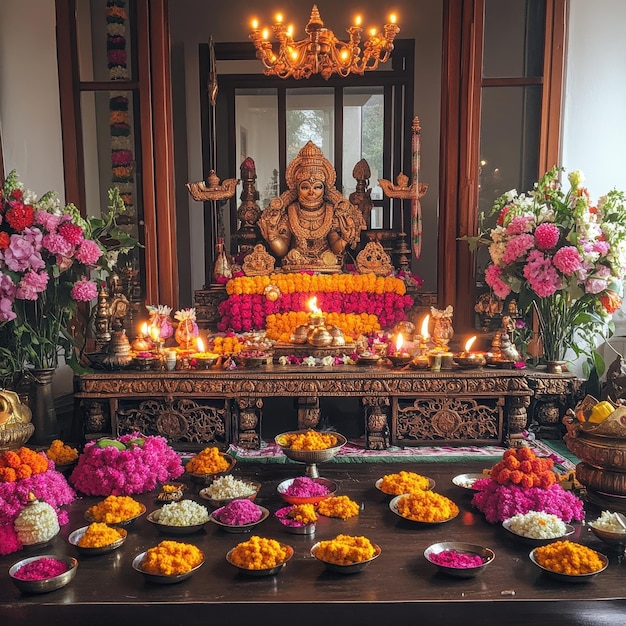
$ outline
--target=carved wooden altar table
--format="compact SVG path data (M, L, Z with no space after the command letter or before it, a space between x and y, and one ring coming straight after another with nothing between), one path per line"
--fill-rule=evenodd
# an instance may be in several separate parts
M433 372L418 370L352 366L316 367L269 365L257 368L168 371L105 371L77 376L75 395L80 405L79 426L84 436L90 438L106 433L117 435L136 430L148 435L160 435L182 448L234 443L251 449L261 445L264 400L271 398L294 398L296 407L291 423L286 423L284 431L317 426L320 416L320 399L328 397L358 397L364 426L366 445L369 449L382 449L389 446L517 444L531 421L527 409L531 405L541 420L559 425L560 414L573 403L582 382L571 374L554 375L526 370L480 369ZM340 416L335 416L333 426L341 432Z

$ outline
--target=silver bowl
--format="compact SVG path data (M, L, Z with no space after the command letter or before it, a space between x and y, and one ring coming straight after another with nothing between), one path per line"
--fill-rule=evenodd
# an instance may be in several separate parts
M294 478L282 481L277 487L277 491L281 498L290 504L318 504L319 502L332 496L337 492L337 484L329 479L321 478L317 478L310 478L314 482L324 486L328 490L325 494L307 497L302 497L291 495L286 492L296 479Z
M467 473L465 474L460 474L456 476L452 479L453 484L464 489L475 491L474 483L479 480L489 478L489 476L484 474L478 473Z
M258 577L268 576L278 574L280 571L292 557L294 553L294 549L289 545L280 543L282 547L287 550L287 556L284 561L277 565L270 568L262 569L249 569L241 567L233 562L232 555L234 548L228 551L225 559L241 573L249 576Z
M503 520L502 526L512 537L528 545L534 546L536 547L546 545L556 541L563 540L570 536L575 532L575 528L569 524L565 524L566 532L562 535L558 537L546 538L535 538L522 535L513 531L511 527L511 519Z
M441 542L430 545L424 552L424 557L431 563L441 572L454 577L461 578L469 578L474 577L482 573L487 566L495 559L495 553L492 549L478 545L461 542ZM461 553L480 556L483 560L483 564L473 567L454 567L448 566L438 563L433 560L433 556L447 550L451 550Z
M146 506L140 503L141 511L136 515L130 518L117 522L112 522L108 523L111 526L130 526L133 522L146 513ZM84 516L87 521L91 523L98 522L107 523L95 518L88 508Z
M261 512L261 517L256 521L251 523L240 525L233 525L227 524L219 520L216 516L221 511L218 509L212 512L209 517L209 521L213 522L227 532L238 534L249 532L259 524L266 520L269 515L269 511L267 508L257 505Z
M376 489L389 496L404 495L406 494L395 494L389 493L383 490L382 487L383 482L383 478L379 478L375 483ZM428 484L425 490L433 490L436 485L435 480L429 477L424 477L428 479Z
M292 460L307 464L306 475L313 478L319 478L319 473L317 467L318 463L326 462L335 457L342 447L346 445L347 441L346 437L338 433L332 433L337 439L337 444L329 448L318 450L295 450L284 444L286 435L296 435L307 431L290 431L279 434L275 438L275 442L286 456Z
M235 457L225 453L219 453L229 464L227 468L218 472L210 473L199 473L187 472L195 481L199 482L203 482L207 484L217 477L230 473L236 465L236 461Z
M562 582L575 583L582 583L587 582L597 575L605 570L608 566L608 558L604 555L600 553L597 553L603 565L599 570L590 573L574 575L558 572L551 570L539 564L535 556L535 552L537 547L530 552L529 557L532 563L538 567L541 570L551 577Z
M452 520L456 518L460 511L457 509L457 513L448 518L440 520L432 521L426 521L416 520L403 516L398 509L398 503L400 499L411 494L403 494L394 497L389 503L390 510L402 519L416 524L431 525L436 525L444 523Z
M184 526L180 525L170 525L159 522L159 509L158 509L148 514L146 518L148 522L149 522L162 533L174 535L186 535L196 533L203 529L208 521L208 519L204 522L197 524L188 525Z
M291 505L277 510L274 515L277 519L285 531L292 534L309 535L315 534L316 528L316 522L305 524L297 523L293 520L287 517L287 514L292 507Z
M135 557L132 562L132 566L134 570L142 574L147 581L157 584L173 584L181 582L191 577L203 564L204 560L189 571L179 574L167 575L155 574L144 570L141 565L146 556L147 552L146 550Z
M345 575L358 573L362 571L381 554L381 550L380 546L376 544L372 544L375 549L375 555L369 559L354 563L342 565L343 564L332 563L319 558L316 553L321 542L316 542L311 548L310 552L313 557L323 564L328 571Z
M62 588L72 580L76 573L78 565L78 561L72 557L49 554L45 554L23 559L13 564L9 569L9 575L12 581L19 590L28 593L47 593ZM44 558L53 559L64 562L68 567L65 572L57 576L43 580L29 581L17 578L16 574L21 567L30 563Z
M200 490L199 496L208 502L212 507L217 508L223 507L234 500L241 499L247 499L251 501L255 500L261 488L262 483L254 480L244 479L237 479L255 489L253 493L247 496L237 496L229 498L216 499L209 496L208 493L209 486Z
M88 529L88 526L84 526L74 531L68 536L68 542L75 547L80 554L87 556L95 556L107 553L115 550L121 546L125 541L127 537L127 531L123 528L115 528L121 534L121 538L105 546L99 547L83 547L78 544L80 540Z
M593 534L606 544L617 547L619 549L624 549L626 546L626 531L620 532L610 531L597 527L592 522L588 525Z

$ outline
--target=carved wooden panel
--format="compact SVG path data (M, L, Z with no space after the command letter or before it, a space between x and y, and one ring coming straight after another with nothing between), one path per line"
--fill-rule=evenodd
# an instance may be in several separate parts
M399 400L394 403L392 419L392 444L401 446L418 445L425 442L458 443L500 443L504 440L503 423L503 409L505 402L504 397L470 398L446 396L442 397L417 398L410 402Z
M145 400L124 399L119 402L116 413L113 417L115 434L118 436L125 433L137 431L147 435L156 435L165 437L168 441L194 444L227 443L228 439L227 407L223 400L194 400L183 398L156 398Z

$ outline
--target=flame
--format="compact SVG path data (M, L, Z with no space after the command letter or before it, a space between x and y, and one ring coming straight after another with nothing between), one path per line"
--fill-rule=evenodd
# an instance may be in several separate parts
M151 338L155 341L159 340L160 338L160 329L159 327L155 325L151 325L149 333Z
M398 333L396 340L396 351L399 353L404 342L404 339L402 333Z
M149 330L148 323L146 322L144 322L141 327L140 334L141 332L141 336L146 337L149 335Z
M318 297L314 296L312 298L308 300L307 305L309 309L312 313L317 314L321 313L321 309L318 308L317 302L317 298Z
M429 331L428 331L430 315L426 315L422 323L421 331L421 335L424 341L427 341L429 337Z
M202 338L198 337L197 338L196 340L197 352L201 353L205 352L205 346L203 341Z
M469 353L471 348L471 347L477 338L478 337L474 336L470 338L469 338L466 343L465 346L465 352Z

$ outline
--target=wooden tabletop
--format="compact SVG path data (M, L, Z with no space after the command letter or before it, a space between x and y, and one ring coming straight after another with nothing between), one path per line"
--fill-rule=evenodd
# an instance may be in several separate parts
M162 534L143 517L133 523L126 542L118 551L95 557L79 557L78 571L72 582L62 589L43 595L23 595L10 581L7 570L15 561L37 554L78 554L66 540L71 531L85 525L85 509L102 498L79 498L70 507L70 521L47 548L27 549L0 558L0 613L3 625L22 624L107 624L183 625L192 624L259 624L289 620L301 626L332 620L335 624L384 624L388 622L418 624L491 624L594 625L623 624L626 618L626 590L623 566L616 551L601 543L584 525L578 524L572 539L605 553L610 559L609 568L585 584L569 584L556 581L537 569L529 560L530 547L514 539L498 525L490 525L471 504L472 492L453 485L452 479L456 474L482 471L484 462L461 463L353 464L320 464L320 475L338 483L338 494L345 494L361 504L360 516L347 520L320 518L315 536L288 535L272 515L255 529L256 534L274 538L293 546L295 555L277 575L261 578L242 575L224 559L228 550L251 535L229 534L210 522L200 533L176 538ZM436 480L435 491L455 500L461 511L457 518L440 525L421 525L398 518L389 508L389 498L375 488L376 479L402 469L419 472ZM131 567L133 557L167 537L196 544L205 554L205 563L190 579L174 585L152 585ZM309 554L314 542L341 534L363 535L381 546L383 554L360 573L349 576L330 573ZM481 575L472 579L455 579L440 573L422 555L430 544L447 540L468 542L493 548L497 556ZM263 482L256 502L273 512L285 504L276 493L278 482L303 474L304 465L239 463L233 474ZM148 513L158 507L153 493L134 496L147 505ZM186 494L207 505L197 494L201 485L190 483ZM601 511L587 504L587 520L595 519Z

